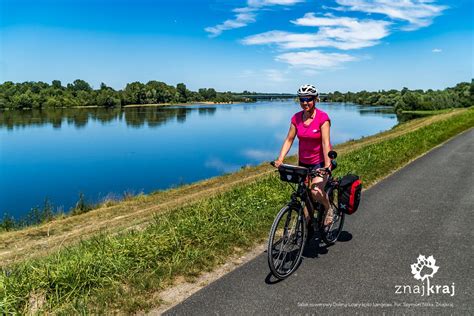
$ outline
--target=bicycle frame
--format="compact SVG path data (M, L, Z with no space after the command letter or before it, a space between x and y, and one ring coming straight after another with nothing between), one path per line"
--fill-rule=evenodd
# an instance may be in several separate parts
M312 222L313 230L318 231L321 227L322 219L324 211L322 204L318 202L314 202L311 198L310 188L303 182L299 182L296 191L293 187L294 191L291 195L291 199L288 205L294 205L302 214L305 206ZM331 176L328 180L326 187L329 185L328 189L332 191L332 186L333 180ZM317 216L315 219L314 212L317 211Z

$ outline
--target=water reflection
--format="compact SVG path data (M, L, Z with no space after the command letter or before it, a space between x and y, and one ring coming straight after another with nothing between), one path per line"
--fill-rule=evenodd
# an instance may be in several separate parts
M210 116L214 115L216 111L216 107L201 107L197 109L200 116L205 116L209 115Z
M415 113L397 113L397 119L399 123L403 123L414 119L423 117L427 116L427 114Z
M0 128L5 128L9 130L20 127L51 125L56 129L60 129L64 123L75 126L77 129L83 128L92 120L105 124L115 121L120 121L124 119L127 126L138 128L148 125L150 127L157 127L174 120L180 123L186 122L186 118L190 112L197 110L200 115L213 116L216 112L216 107L181 107L131 107L122 109L114 108L88 108L29 110L14 110L0 111Z

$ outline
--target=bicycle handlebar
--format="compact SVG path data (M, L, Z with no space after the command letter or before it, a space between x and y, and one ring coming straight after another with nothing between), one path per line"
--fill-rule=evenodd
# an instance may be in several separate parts
M336 152L332 150L328 153L328 155L331 159L331 165L330 167L322 168L315 169L310 171L309 175L314 178L314 177L319 176L323 178L324 174L328 174L330 177L333 169L337 168L337 161L336 163L335 159L337 156L337 152ZM271 161L270 164L274 167L276 167L275 161Z
M309 168L297 166L303 169L304 168L308 169L309 171L309 175L313 178L317 176L322 177L326 174L330 175L332 174L331 169L330 167L324 168L311 169ZM276 167L274 161L271 161L270 164L274 167ZM283 164L279 166L285 166L285 164ZM291 166L293 165L288 165Z

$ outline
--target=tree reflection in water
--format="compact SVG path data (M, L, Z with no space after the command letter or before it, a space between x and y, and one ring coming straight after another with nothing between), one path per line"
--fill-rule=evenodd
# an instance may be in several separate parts
M74 125L78 129L85 127L90 120L98 121L104 124L119 120L125 119L127 126L139 128L146 124L150 127L158 127L172 120L175 120L180 123L184 123L190 112L198 110L199 115L213 116L216 111L216 107L209 106L205 107L190 107L181 106L177 107L140 107L118 108L80 108L72 109L68 108L60 109L44 109L14 110L0 111L0 128L5 128L10 130L14 128L32 126L42 126L50 123L54 128L61 128L62 124Z

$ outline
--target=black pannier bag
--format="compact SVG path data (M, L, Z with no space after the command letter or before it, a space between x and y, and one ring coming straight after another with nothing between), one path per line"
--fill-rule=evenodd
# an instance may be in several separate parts
M360 202L362 186L362 183L358 175L349 174L342 177L339 188L338 205L340 210L349 215L355 213L357 210Z

